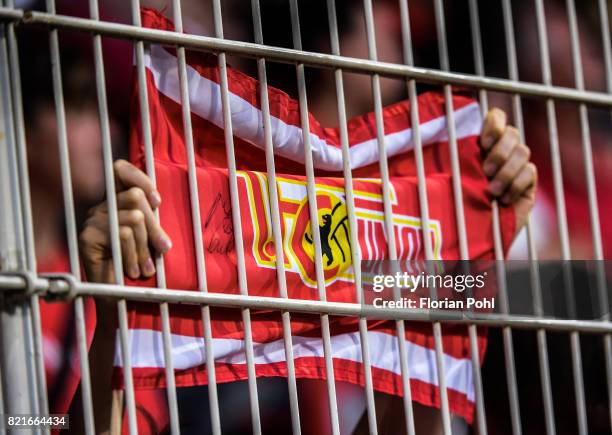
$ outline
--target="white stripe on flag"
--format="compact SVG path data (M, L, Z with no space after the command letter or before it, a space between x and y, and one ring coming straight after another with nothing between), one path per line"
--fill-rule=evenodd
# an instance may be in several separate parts
M194 68L187 66L188 90L192 112L222 128L223 124L220 89L218 84L199 74ZM181 101L178 73L178 63L176 58L162 47L157 45L152 45L145 55L145 65L152 73L156 87L163 94L180 105ZM229 92L233 130L235 135L261 149L265 147L262 115L261 111L242 98ZM303 163L304 159L302 131L300 127L287 124L273 115L271 119L274 150L275 154ZM333 171L342 171L342 150L311 133L311 142L314 166L319 169ZM457 138L461 139L480 134L482 120L478 103L473 103L454 111ZM378 150L377 139L373 138L350 147L350 166L354 169L378 162ZM423 146L447 140L446 115L420 124L420 129ZM389 157L411 150L414 146L412 130L408 129L385 135L385 145Z
M129 329L129 346L133 368L164 368L162 332L147 329ZM368 331L368 337L372 367L389 371L397 375L402 375L398 355L397 337L383 332ZM205 364L205 352L204 339L199 337L171 334L172 356L175 369L180 370ZM406 340L406 349L410 378L438 386L435 351ZM470 401L474 400L471 360L443 354L443 359L448 387L466 395ZM362 363L360 339L358 331L331 336L332 357ZM246 364L243 341L238 339L213 338L215 362L241 365ZM255 364L264 364L285 362L284 340L280 339L266 343L254 343ZM294 358L313 357L324 358L322 338L312 337L292 336ZM122 367L121 351L116 351L115 366Z

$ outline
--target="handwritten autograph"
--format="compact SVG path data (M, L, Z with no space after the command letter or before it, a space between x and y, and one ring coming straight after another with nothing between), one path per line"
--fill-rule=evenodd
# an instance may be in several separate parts
M209 253L227 254L234 250L235 243L233 231L233 227L231 211L231 203L218 192L209 210L204 225L204 230L210 229L214 234L204 248ZM219 215L222 216L219 223Z

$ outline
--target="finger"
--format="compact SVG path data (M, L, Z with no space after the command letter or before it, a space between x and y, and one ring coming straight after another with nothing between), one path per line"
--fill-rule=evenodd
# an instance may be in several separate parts
M79 252L83 261L83 265L87 279L91 282L113 282L113 275L108 269L103 267L108 257L108 245L109 237L108 232L89 222L79 234Z
M159 193L156 189L151 179L142 171L130 163L124 160L117 160L114 164L114 169L116 184L116 188L117 192L123 191L135 187L142 189L146 195L151 207L156 208L161 204L161 197Z
M93 207L89 208L86 215L88 219L93 217L100 213L100 212L105 213L107 213L107 203L106 201L104 202L99 204Z
M510 156L513 150L520 142L519 131L513 127L507 127L499 140L494 145L483 163L483 169L486 175L490 177L494 175Z
M496 108L492 108L486 115L481 133L481 146L486 150L490 149L500 138L503 134L506 128L507 120L506 114L503 110Z
M81 252L86 258L97 257L93 259L98 259L103 255L105 248L108 244L108 232L101 222L98 222L97 218L91 218L86 221L83 229L79 235L79 247Z
M136 187L131 188L122 192L117 195L117 206L119 210L132 210L137 209L141 211L144 215L148 241L153 245L157 252L164 254L171 249L172 244L170 239L158 222L144 191Z
M144 216L144 221L146 228L148 240L159 253L165 253L171 249L172 245L170 238L162 228L157 219L147 199L144 191L137 187L133 187L128 190L118 195L118 207L121 209L127 209L131 210L136 209L140 210Z
M119 233L120 240L124 271L127 276L133 279L139 278L140 274L140 268L138 264L138 258L134 236L131 226L120 226Z
M513 180L506 192L502 198L502 202L506 204L511 204L517 201L520 197L534 194L537 181L537 174L535 166L533 163L529 163L523 167L520 172Z
M519 145L513 149L511 155L505 162L499 171L495 175L489 185L489 190L493 195L498 196L504 192L513 180L520 172L524 166L528 163L530 156L530 151L528 147L524 145Z
M133 209L129 210L119 210L119 221L121 226L129 226L132 230L135 243L135 247L140 274L146 277L154 276L155 272L155 269L148 243L148 236L145 221L144 213L138 209Z

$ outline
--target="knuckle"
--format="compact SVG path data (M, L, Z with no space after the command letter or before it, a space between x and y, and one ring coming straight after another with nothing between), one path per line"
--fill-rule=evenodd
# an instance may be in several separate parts
M515 196L520 193L521 193L522 189L521 184L517 181L519 180L515 180L511 185L509 189L510 193L513 195L511 196Z
M535 177L537 177L538 173L536 165L532 162L530 162L527 164L527 168L530 173Z
M127 258L129 263L132 264L137 264L138 262L138 256L136 252L135 251L131 251L127 253Z
M132 231L130 227L125 226L121 226L119 232L119 236L122 242L129 240L132 235Z
M131 166L131 163L124 159L117 159L113 164L113 168L117 171L121 171Z
M151 251L150 250L148 244L139 244L137 245L138 257L143 261L151 257L152 257Z
M515 126L507 126L506 129L506 133L513 142L518 142L520 139L520 134L518 130Z
M86 246L90 245L94 236L95 230L90 226L86 224L82 231L80 232L79 237L79 241L81 245L82 246Z
M498 147L492 152L489 157L499 166L500 166L509 158L511 150L505 147L501 146Z
M141 188L136 187L132 187L127 191L127 195L129 202L133 205L137 205L141 203L141 201L145 199L145 195Z
M520 172L519 176L526 179L532 179L535 174L535 170L530 162L527 162L522 168Z
M113 163L113 167L116 172L120 172L126 168L129 164L130 163L123 159L118 159Z
M495 178L496 183L500 185L501 187L505 189L512 180L510 178L507 172L501 172L501 170Z
M493 126L493 131L495 135L499 138L504 134L505 130L505 126L504 124L500 122L496 122Z
M138 225L144 222L144 214L141 210L137 209L133 209L128 212L128 214L127 218L131 225Z
M88 234L92 232L94 228L92 228L95 224L96 220L96 216L89 216L85 221L83 225L83 230L82 228L81 234L87 232Z
M491 110L492 115L493 115L503 120L504 118L505 120L505 111L498 107L492 107Z
M494 122L496 126L501 125L503 126L505 123L505 117L506 119L505 113L503 110L497 107L492 107L494 108L491 108L488 114L490 120Z
M527 168L530 174L532 181L533 184L537 183L538 177L538 173L537 166L533 163L529 162L531 163L528 163Z

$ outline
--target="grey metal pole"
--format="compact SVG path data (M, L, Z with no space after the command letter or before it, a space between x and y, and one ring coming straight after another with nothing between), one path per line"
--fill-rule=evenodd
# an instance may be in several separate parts
M480 365L480 361L478 349L477 330L475 325L469 325L468 330L474 380L474 385L476 404L476 423L479 435L485 435L488 433L486 425L485 403L483 393L482 375ZM475 71L478 76L485 76L484 61L478 7L476 0L469 0L469 7L475 67ZM479 100L483 117L485 116L489 109L487 90L479 89ZM493 214L499 213L496 202L493 202ZM494 228L494 232L500 234L499 224ZM463 259L469 259L469 256Z
M572 258L564 192L563 187L563 180L558 128L554 100L547 99L546 104L549 132L552 171L561 253L561 257L566 263L563 269L563 275L568 313L571 319L576 317L576 310L574 296L572 292L572 273L567 265ZM583 381L580 339L578 331L570 331L570 338L572 369L578 426L578 430L581 435L588 433ZM545 85L552 85L552 73L547 34L546 19L543 0L535 0L537 27L543 81ZM576 34L572 30L571 15L570 10L570 34ZM584 141L584 122L582 122L583 139ZM576 59L575 48L572 53ZM576 37L571 43L576 44Z
M606 76L607 91L612 94L612 55L609 17L607 4L606 0L598 0L598 7L601 26L603 52ZM603 337L604 343L604 347L607 378L608 405L610 424L612 428L612 336L608 334ZM610 314L608 310L609 304L607 295L605 291L600 292L600 304L602 308L602 321L610 321Z
M220 80L221 99L223 116L223 125L227 159L233 230L237 263L238 282L241 295L248 295L248 288L240 208L236 171L236 163L232 122L232 116L230 104L228 76L227 71L226 53L222 52L218 54L218 64ZM250 308L241 309L244 332L245 354L247 365L248 389L253 434L258 435L262 434L257 384L251 316ZM212 7L215 35L218 39L224 39L221 6L220 0L213 0Z
M548 360L547 341L546 331L541 329L536 332L537 336L538 357L541 381L542 397L544 405L544 413L547 435L556 433L555 426L554 411L550 378L550 372ZM537 262L538 258L534 238L531 215L530 214L526 227L528 246L528 257L530 264L530 279L533 297L534 312L536 316L542 317L541 289L539 273ZM512 11L510 0L502 0L502 7L509 79L518 81L519 77ZM525 137L521 98L519 94L513 94L512 98L513 116L514 123L520 134L521 142L525 143Z
M208 292L208 284L206 274L204 247L198 184L196 172L195 155L188 84L187 67L185 48L180 46L177 49L178 69L181 97L181 104L185 142L187 154L189 193L194 241L196 266L198 281L198 291ZM213 345L210 307L205 305L201 307L203 325L206 366L208 385L208 395L211 420L211 430L214 435L221 435L221 428ZM173 0L172 4L175 32L184 33L182 19L181 4L179 0Z
M363 287L361 273L361 260L362 256L358 238L358 228L353 190L353 180L349 147L347 114L345 100L342 70L337 68L334 73L336 92L340 139L342 151L344 186L349 227L352 259L357 303L362 303ZM363 366L366 407L370 433L378 433L375 403L375 396L373 384L368 337L368 326L366 317L359 317L359 328ZM402 322L397 322L399 326L398 340L402 373L402 383L405 398L410 397L409 374L407 369L405 347L405 334ZM330 33L330 42L333 54L340 55L340 48L338 27L334 0L328 0L327 4Z
M23 224L23 233L25 264L28 272L36 272L36 264L30 194L25 135L21 94L21 87L17 41L15 30L15 23L8 23L6 29L8 40L8 50L12 96L12 103L15 134L16 160L19 175L21 212ZM39 299L38 295L33 295L29 300L32 325L32 339L31 348L33 363L36 371L37 395L38 413L44 415L48 413L47 391L44 367ZM6 0L5 5L11 8L15 7L13 0ZM50 433L48 429L43 429L43 433Z
M15 62L16 49L14 25L9 23L5 28L4 39L2 48L5 61L2 65L4 75L10 82L11 90L7 90L8 104L5 111L6 119L14 123L7 124L8 158L10 169L13 214L20 220L16 222L13 230L16 238L19 264L19 269L29 272L33 271L33 248L30 223L29 202L25 203L21 200L26 198L23 194L29 192L28 186L23 184L23 168L24 144L23 125L21 115L21 102L18 91L15 87L16 79ZM23 386L29 389L31 396L33 413L45 415L48 413L46 388L44 376L44 367L42 361L42 347L40 331L40 314L38 310L38 296L34 295L28 299L28 305L24 310L23 322L26 354L28 384ZM34 433L48 433L48 429L36 429ZM6 5L13 7L13 3L7 0Z
M517 329L535 330L540 329L563 332L574 331L595 334L612 334L612 322L597 320L573 320L495 313L470 313L469 317L457 311L422 309L400 310L389 308L365 307L359 304L352 303L297 299L208 292L198 292L182 289L161 289L153 287L138 287L82 282L68 283L56 279L51 287L51 280L44 277L33 278L33 291L53 291L57 296L66 295L70 289L70 295L118 298L128 299L135 302L161 302L217 306L232 308L247 308L259 310L272 310L319 314L323 313L335 316L346 316L359 317L365 314L368 318L384 320L395 320L399 319L422 322L430 322L432 313L437 313L440 323L457 324L473 324L492 327L508 326ZM9 274L5 275L0 272L0 292L23 288L23 278Z
M23 251L20 247L20 208L15 206L15 202L18 198L18 180L15 176L15 167L13 123L11 111L10 88L5 26L0 24L0 211L0 271L8 272L23 269ZM30 413L36 408L35 399L32 389L27 387L32 381L28 379L27 340L25 326L27 320L28 302L26 298L12 299L4 291L0 296L0 345L2 349L0 353L0 366L3 381L1 394L4 398L4 413L9 414L17 414Z
M156 186L156 177L152 138L152 133L148 97L148 93L144 61L145 53L148 49L140 39L135 42L135 52L137 72L139 104L145 155L146 172L154 186ZM172 353L172 342L170 326L170 315L168 303L160 303L159 307L161 322L164 363L166 379L166 389L170 422L170 428L172 435L178 435L180 431L176 385ZM159 254L155 258L155 263L157 286L162 289L166 288L166 276L163 255ZM142 26L140 14L140 0L131 0L132 23L138 27ZM159 208L154 211L156 219L159 223Z
M453 194L460 256L462 260L468 260L469 256L466 226L462 191L460 166L452 97L452 89L450 84L444 84L444 94L449 140L449 150L451 165ZM450 66L446 33L446 28L443 0L435 0L434 6L440 66L443 71L450 71ZM439 367L441 405L443 426L445 434L450 434L450 418L447 392L443 390L444 380L444 369ZM476 327L472 324L468 329L470 340L472 363L478 366L479 362L475 347L477 340ZM483 415L484 409L482 403L481 385L479 373L475 373L475 386L477 401L477 407L479 416ZM496 203L493 202L493 211L494 228L499 229L499 224L495 225L495 219L497 215ZM439 324L434 324L434 332L437 336L442 334Z
M169 45L182 45L185 49L214 52L223 52L251 57L263 57L267 60L288 63L302 63L307 66L317 66L329 69L340 68L346 71L395 77L412 78L421 82L456 85L499 92L514 93L526 96L578 102L583 102L592 106L612 107L612 96L603 92L581 91L571 88L487 77L423 68L391 63L276 47L205 36L184 34L162 30L136 27L131 25L32 11L26 12L0 7L0 21L17 21L24 26L45 26L99 34L120 39L136 40Z
M305 81L304 64L298 63L296 69L300 117L300 123L302 130L304 146L304 161L307 183L307 193L310 222L313 227L318 221L314 167L310 139L310 129L308 115L308 101ZM328 314L321 314L321 324L328 398L332 434L340 435L338 405L335 384L335 376L333 363L330 326L330 320ZM323 266L320 232L312 231L314 248L315 246L314 258L317 288L320 301L327 301ZM290 0L290 8L293 43L295 50L302 50L302 46L299 22L298 4L296 0Z
M259 77L265 146L266 166L267 170L270 210L275 252L278 284L280 297L287 299L288 295L286 278L280 211L279 204L272 132L272 127L266 69L266 62L264 58L257 59ZM301 430L298 397L291 329L290 315L289 311L282 311L282 320L283 336L285 351L285 358L287 366L287 379L292 425L293 435L301 435ZM255 41L263 45L263 30L259 0L252 0L251 4Z

